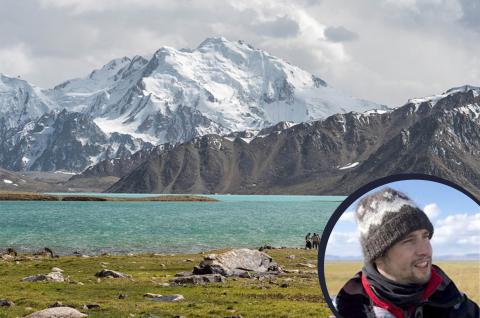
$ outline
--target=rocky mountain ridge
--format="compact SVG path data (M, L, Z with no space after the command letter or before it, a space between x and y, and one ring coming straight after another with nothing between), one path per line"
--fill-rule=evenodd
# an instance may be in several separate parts
M122 178L107 191L116 192L195 193L330 194L345 194L373 179L392 174L409 172L430 174L445 178L462 185L478 195L480 186L480 164L478 160L480 153L480 88L465 86L448 91L439 98L417 99L391 111L376 111L361 113L336 114L323 120L299 124L281 131L254 138L248 143L239 137L232 140L218 135L209 135L196 138L150 158Z
M260 130L282 121L300 122L322 118L335 113L355 110L382 109L387 107L375 103L350 97L332 88L322 79L262 50L256 49L242 41L234 42L219 37L206 39L197 48L177 50L169 47L161 47L149 59L139 56L114 59L99 69L93 71L86 77L66 81L50 89L41 89L23 80L2 75L0 79L0 166L14 170L39 170L66 169L73 172L80 172L103 159L122 159L139 149L131 145L153 145L181 143L206 134L224 135L247 130ZM67 136L57 136L60 130L50 130L51 137L47 138L46 131L40 139L36 130L43 116L81 118L94 136L88 138L78 130L73 134L61 129ZM126 147L129 152L108 150L107 142L116 142L117 135L128 139ZM74 163L58 163L59 159L48 155L68 156L69 146L74 148ZM85 149L84 140L88 139L89 148ZM93 144L96 139L100 144Z

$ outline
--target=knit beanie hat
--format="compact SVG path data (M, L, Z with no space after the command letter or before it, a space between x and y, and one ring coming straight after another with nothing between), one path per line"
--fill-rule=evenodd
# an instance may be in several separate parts
M362 248L365 262L370 262L383 255L389 248L412 232L417 230L424 229L428 230L430 234L430 239L433 234L433 226L427 216L412 200L402 193L390 188L385 189L365 197L359 202L355 214L360 234L360 241Z

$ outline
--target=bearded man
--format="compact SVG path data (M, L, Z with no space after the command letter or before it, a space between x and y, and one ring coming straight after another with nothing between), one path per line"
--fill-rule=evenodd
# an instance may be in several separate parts
M338 294L334 302L341 317L348 318L480 318L478 305L457 289L453 281L437 266L432 264L432 247L430 241L435 229L426 214L406 195L391 188L386 188L378 192L367 196L359 202L355 214L360 234L360 241L364 257L364 268L347 282Z

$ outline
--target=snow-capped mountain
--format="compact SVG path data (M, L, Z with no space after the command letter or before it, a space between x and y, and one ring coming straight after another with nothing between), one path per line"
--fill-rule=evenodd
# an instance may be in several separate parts
M141 57L115 59L86 78L70 80L46 92L60 107L91 114L103 131L127 133L158 144L168 142L180 142L209 133L222 134L249 129L261 129L281 121L300 122L322 118L338 112L359 111L383 107L374 103L349 97L330 87L321 79L261 50L256 49L243 42L232 42L220 37L207 39L194 50L163 47L156 51L148 61Z
M26 81L18 78L9 77L0 73L0 129L8 129L24 123L32 119L37 118L53 109L57 108L56 103L51 100L43 93L41 88L32 85Z
M385 106L347 96L329 86L321 79L281 59L240 41L235 43L220 37L207 39L194 49L159 48L149 59L139 56L115 59L85 77L66 81L50 89L41 89L23 80L0 76L0 162L4 168L15 170L46 170L65 169L78 172L104 159L124 158L144 146L183 142L207 134L224 135L247 130L258 131L282 121L302 122L323 118L338 112L384 109ZM128 139L125 151L107 150L107 145L118 136ZM75 130L53 128L52 124L61 118L84 123L81 129L73 124L65 126ZM61 158L68 155L71 147L75 147L75 158L68 162Z
M28 122L16 128L7 131L0 143L0 165L7 169L17 171L21 170L54 171L60 170L65 171L81 172L87 167L105 159L126 157L142 149L150 149L153 145L127 135L118 133L106 134L95 124L92 117L86 114L65 111L52 111L43 115L39 118Z

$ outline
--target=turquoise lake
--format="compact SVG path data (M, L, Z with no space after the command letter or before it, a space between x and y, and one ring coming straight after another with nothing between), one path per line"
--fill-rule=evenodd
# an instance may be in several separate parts
M321 233L332 213L345 197L333 196L273 196L251 195L208 195L221 201L219 202L73 202L5 201L0 202L0 248L14 247L18 251L34 251L49 247L62 256L77 251L85 254L143 252L170 253L183 253L204 251L216 248L233 247L259 247L266 244L276 246L301 247L306 233L311 232ZM148 195L108 194L110 196L144 197Z

